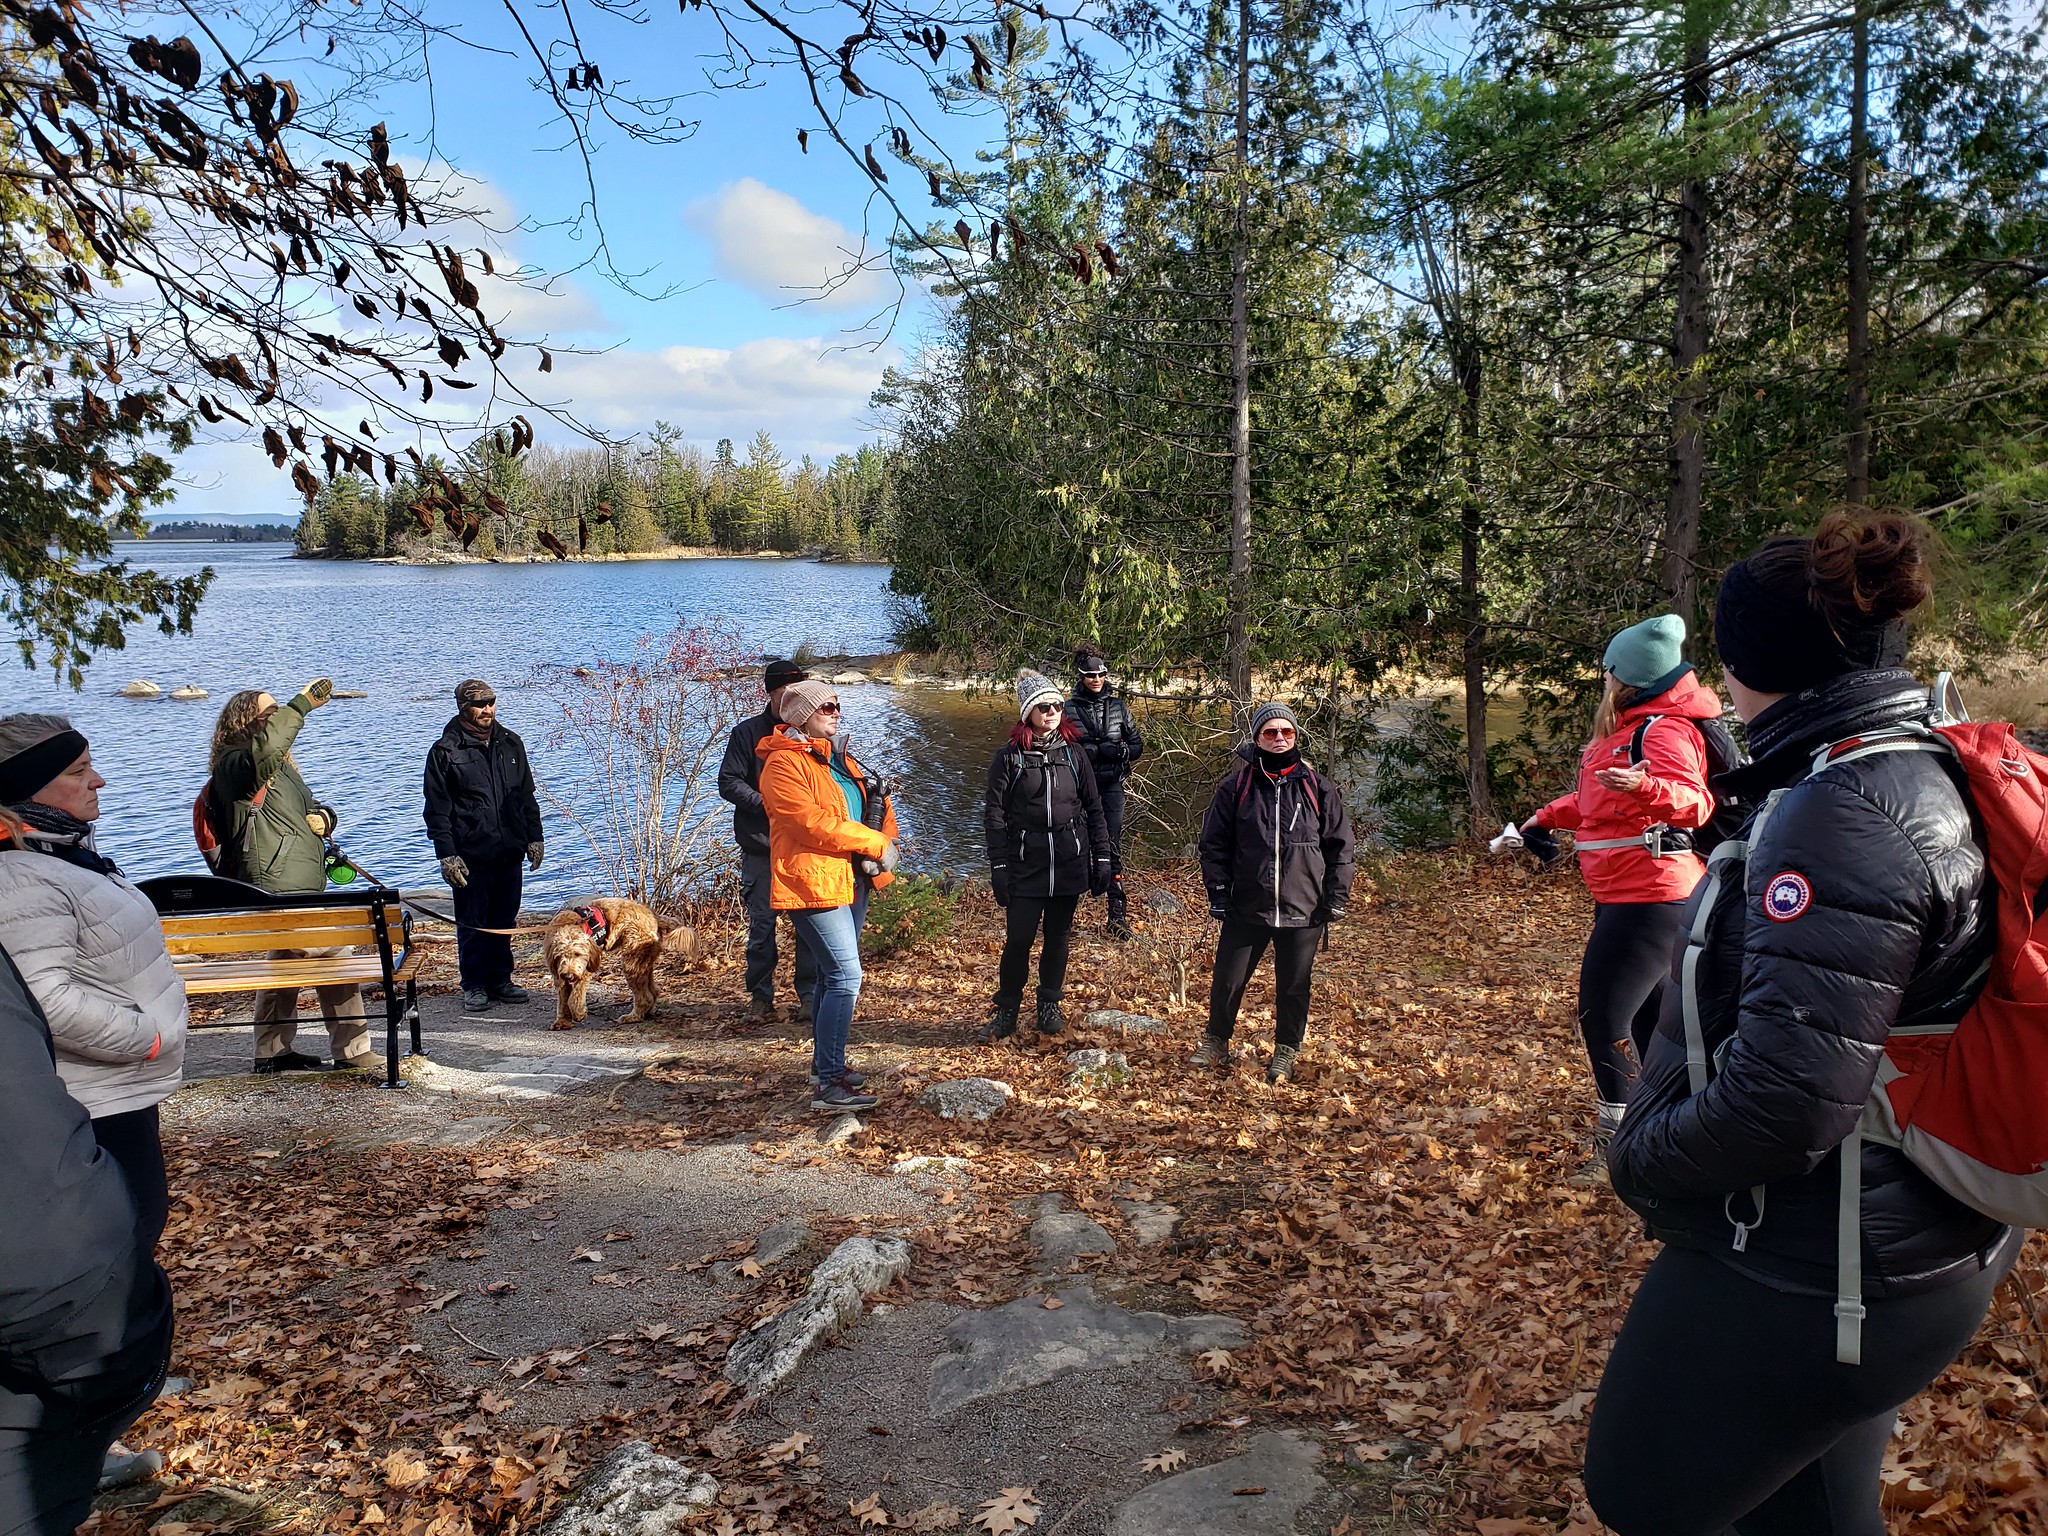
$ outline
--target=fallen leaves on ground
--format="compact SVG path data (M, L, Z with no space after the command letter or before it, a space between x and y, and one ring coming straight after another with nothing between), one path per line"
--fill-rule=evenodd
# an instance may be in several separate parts
M982 1503L974 1522L992 1536L1002 1536L1035 1525L1040 1515L1040 1506L1033 1497L1034 1489L1027 1487L1005 1487L995 1497Z
M1176 1471L1187 1462L1186 1452L1178 1448L1170 1448L1145 1458L1143 1462L1143 1469L1149 1472L1166 1473Z

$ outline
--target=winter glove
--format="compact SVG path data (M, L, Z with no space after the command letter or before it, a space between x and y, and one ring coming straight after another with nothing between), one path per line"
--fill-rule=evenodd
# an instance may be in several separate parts
M1546 828L1524 824L1519 828L1524 848L1546 866L1562 856L1562 851L1551 831Z
M1106 893L1110 885L1110 864L1105 857L1094 862L1089 883L1089 895L1100 896Z
M1229 900L1229 892L1227 888L1213 888L1208 891L1210 916L1219 921L1227 920L1230 915Z
M470 872L465 860L458 856L451 856L440 861L440 868L444 879L452 888L462 888L467 885Z
M1343 921L1348 913L1348 898L1339 896L1326 903L1321 920L1324 925L1334 924Z
M900 861L900 851L897 842L889 841L886 846L879 863L880 870L884 872L892 872L897 868Z
M325 807L317 807L307 813L305 819L310 829L324 840L332 837L338 823L338 818L332 809Z
M332 697L333 685L331 679L322 677L311 681L300 690L298 697L305 700L308 711L320 707Z
M531 870L538 871L542 865L544 854L544 842L537 840L528 845L526 849L526 856Z
M1011 889L1009 872L1006 866L995 866L991 868L990 882L992 894L998 907L1006 908L1009 902Z

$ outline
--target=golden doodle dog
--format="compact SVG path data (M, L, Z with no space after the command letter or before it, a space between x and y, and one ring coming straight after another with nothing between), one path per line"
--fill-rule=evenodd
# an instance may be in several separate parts
M590 980L598 974L607 955L618 955L632 998L632 1008L619 1022L631 1024L653 1016L658 998L656 967L663 958L686 962L696 957L697 943L693 928L680 924L664 927L651 908L629 899L605 898L560 911L548 924L544 952L558 994L558 1015L551 1028L569 1030L587 1016L586 996Z

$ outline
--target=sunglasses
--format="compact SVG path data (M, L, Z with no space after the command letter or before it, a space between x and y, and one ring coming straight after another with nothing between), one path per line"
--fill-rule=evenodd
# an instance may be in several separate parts
M1060 712L1062 707L1059 703L1045 703L1032 706L1035 712L1056 714Z
M819 704L814 712L838 714L842 713L842 707L837 701Z
M493 707L497 702L496 696L480 698L473 698L467 701L468 707L476 708Z
M1260 739L1291 740L1295 738L1297 733L1292 727L1280 726L1268 726L1259 733Z

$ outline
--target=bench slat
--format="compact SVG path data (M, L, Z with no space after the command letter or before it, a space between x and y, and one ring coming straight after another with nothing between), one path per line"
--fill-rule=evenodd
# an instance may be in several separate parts
M424 958L424 952L416 947L402 962L395 965L394 980L401 984L414 978L420 969Z
M173 956L246 954L263 955L272 950L322 948L377 944L374 930L363 925L266 933L166 936L166 947Z
M259 932L287 932L305 929L344 926L370 927L373 923L372 909L366 903L301 909L260 909L242 912L166 915L159 920L165 936L205 935ZM391 925L397 926L397 902L391 902Z
M338 984L382 982L383 974L380 960L376 955L278 961L197 961L173 964L189 996Z

